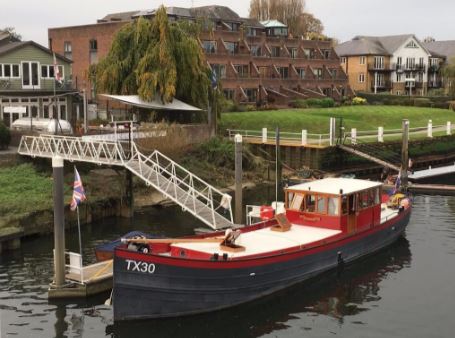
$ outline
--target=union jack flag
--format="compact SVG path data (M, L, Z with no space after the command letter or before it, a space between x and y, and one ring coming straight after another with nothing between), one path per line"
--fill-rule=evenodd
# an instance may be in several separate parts
M73 194L72 199L70 204L70 208L73 212L74 211L82 201L86 200L86 196L85 193L80 176L76 168L77 167L74 167L75 173L75 178L73 188Z

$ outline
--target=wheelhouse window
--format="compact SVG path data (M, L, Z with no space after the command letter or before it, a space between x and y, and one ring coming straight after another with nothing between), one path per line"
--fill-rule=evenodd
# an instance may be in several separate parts
M337 197L328 197L328 215L331 216L338 216L339 214L339 198Z
M317 213L324 214L326 214L327 200L328 199L324 196L318 195L316 197L316 209Z
M304 211L309 212L315 212L316 200L316 196L314 195L305 195L305 206Z

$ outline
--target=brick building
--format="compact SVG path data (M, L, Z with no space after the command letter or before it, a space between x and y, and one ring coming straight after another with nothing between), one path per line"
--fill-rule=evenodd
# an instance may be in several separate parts
M224 6L204 6L206 7L186 8L170 7L166 8L170 20L203 20L205 29L200 36L200 41L208 62L227 97L238 102L254 104L267 102L272 104L285 105L291 100L313 97L331 97L337 100L350 93L346 74L340 66L340 61L332 46L330 41L312 41L292 36L285 25L275 20L264 22L239 17L235 12ZM52 28L48 30L50 48L73 60L73 83L78 90L85 89L92 100L95 96L95 91L88 79L88 67L107 54L115 34L124 24L141 16L152 19L156 10L109 14L95 24L87 25Z

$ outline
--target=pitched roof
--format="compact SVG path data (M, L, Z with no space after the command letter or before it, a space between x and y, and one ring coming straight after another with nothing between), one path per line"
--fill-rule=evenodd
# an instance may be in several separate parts
M282 27L286 28L287 26L281 22L277 20L268 20L264 21L261 21L261 24L267 28L276 27Z
M420 44L419 40L412 34L402 34L404 35L382 36L356 36L351 40L343 43L335 47L336 52L340 56L365 55L391 55L407 41L411 38L414 38ZM424 49L426 48L422 45Z
M190 9L191 15L197 17L205 17L215 19L227 20L236 21L240 21L240 18L238 14L230 9L230 8L225 6L211 5L212 6L207 6L195 7Z
M132 20L132 17L140 11L135 10L137 11L120 12L118 13L112 13L107 15L101 19L98 20L98 22L115 21L128 21Z
M448 59L455 57L455 40L451 40L447 41L442 41L424 42L423 45L429 50L433 57L434 56L442 56L447 58Z
M9 52L11 52L17 49L30 45L35 47L39 49L48 54L53 55L53 52L49 49L33 41L23 41L19 42L11 42L5 45L0 46L0 56ZM73 61L57 53L55 53L56 57L68 63L72 63Z

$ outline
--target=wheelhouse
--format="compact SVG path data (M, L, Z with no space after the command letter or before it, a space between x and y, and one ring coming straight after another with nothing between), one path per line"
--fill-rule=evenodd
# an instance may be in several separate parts
M330 178L326 179L314 181L289 187L285 189L285 201L286 215L290 222L297 224L302 224L331 229L338 230L348 233L352 233L366 229L380 224L381 218L381 192L382 183L376 182L339 178Z

